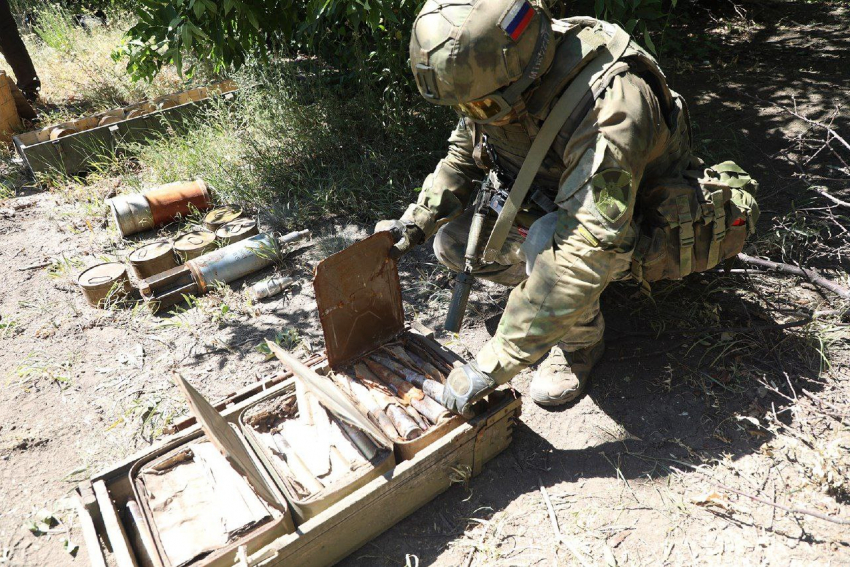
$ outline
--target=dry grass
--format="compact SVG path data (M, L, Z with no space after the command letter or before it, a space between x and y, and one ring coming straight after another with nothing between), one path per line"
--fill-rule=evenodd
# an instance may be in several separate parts
M36 16L36 24L30 29L22 28L24 40L42 83L41 102L48 106L51 122L78 116L80 110L100 111L180 90L182 82L174 69L166 69L151 83L133 82L126 74L124 61L113 59L112 52L122 43L124 32L134 23L127 16L116 13L110 14L106 26L91 24L86 28L75 22L70 12L54 4L37 3L28 7ZM0 55L0 67L10 68Z

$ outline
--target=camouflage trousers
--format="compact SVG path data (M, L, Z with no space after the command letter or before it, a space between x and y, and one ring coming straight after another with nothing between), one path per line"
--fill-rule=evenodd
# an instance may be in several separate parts
M529 276L526 268L529 258L523 243L524 239L515 224L495 263L481 267L474 273L479 278L514 287L495 335L479 352L477 361L482 370L489 373L500 383L506 382L522 369L533 364L546 355L553 345L560 343L568 352L594 345L603 338L604 320L599 308L599 296L611 281L628 277L630 262L636 239L634 227L630 222L631 215L616 231L605 225L576 201L571 209L558 209L549 220L554 229L548 237L548 244L535 255ZM442 227L435 237L434 250L439 261L454 271L462 270L472 211L468 209L464 214ZM489 234L494 218L485 225L485 234Z

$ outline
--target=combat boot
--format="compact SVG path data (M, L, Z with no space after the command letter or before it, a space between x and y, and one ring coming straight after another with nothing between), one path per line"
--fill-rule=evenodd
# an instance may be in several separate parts
M564 404L578 398L583 392L589 379L591 370L601 358L605 349L604 339L594 345L574 352L566 352L558 345L554 346L545 360L539 367L532 381L530 388L530 395L533 401L542 406L555 406Z

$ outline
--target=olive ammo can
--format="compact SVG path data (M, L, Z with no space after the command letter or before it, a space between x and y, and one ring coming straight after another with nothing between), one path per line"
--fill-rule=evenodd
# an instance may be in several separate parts
M129 261L138 279L145 279L168 270L177 266L172 245L166 240L151 243L135 249L129 256Z
M111 300L120 299L133 291L124 264L117 262L109 262L96 265L84 271L78 278L78 283L87 302L93 307L104 308Z

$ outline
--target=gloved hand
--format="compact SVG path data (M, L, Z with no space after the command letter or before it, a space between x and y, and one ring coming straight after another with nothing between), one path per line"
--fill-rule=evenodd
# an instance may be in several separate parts
M374 232L390 231L393 235L397 242L391 250L390 254L393 259L397 259L424 241L424 234L422 230L410 221L396 220L382 220L376 224Z
M476 362L470 362L461 367L454 368L449 375L444 388L442 397L441 404L454 413L458 413L467 418L473 417L472 405L494 390L497 385L496 381L486 373L480 370Z

